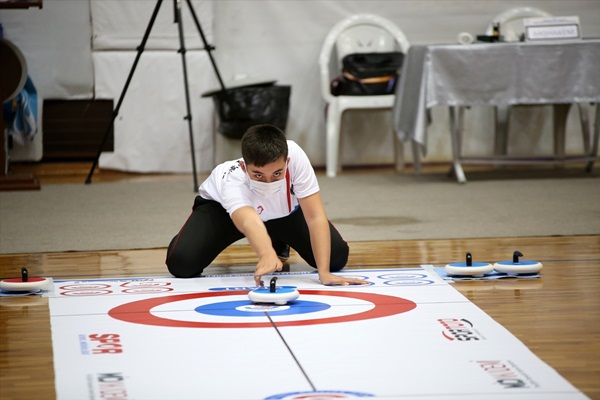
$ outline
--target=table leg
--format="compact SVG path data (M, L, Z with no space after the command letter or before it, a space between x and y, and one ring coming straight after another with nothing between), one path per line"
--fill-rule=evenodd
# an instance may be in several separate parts
M592 159L588 163L586 169L587 172L591 172L593 168L594 163L594 159L598 157L598 153L600 130L600 103L596 103L595 110L595 120L593 130L593 138L591 150L589 154Z
M397 173L401 172L405 167L404 154L404 147L402 142L398 138L394 132L392 132L393 140L394 151L395 169Z
M420 144L413 140L411 140L411 144L413 157L413 167L416 174L419 174L421 171L421 163Z
M563 161L565 158L565 140L566 122L568 114L571 104L553 104L553 120L554 142L554 148L555 160L559 161Z
M581 126L583 143L584 153L588 155L591 149L590 146L590 141L592 137L592 132L590 128L588 110L585 104L577 103L580 117L580 122Z
M453 166L452 164L453 171L459 183L466 183L466 178L460 161L461 155L461 149L462 145L461 141L464 110L464 107L456 106L449 106L450 118L450 129L452 145L453 159Z
M502 105L493 107L494 117L495 124L494 125L495 133L494 131L495 141L494 149L495 155L506 155L508 148L508 136L509 122L510 112L511 106L507 105Z

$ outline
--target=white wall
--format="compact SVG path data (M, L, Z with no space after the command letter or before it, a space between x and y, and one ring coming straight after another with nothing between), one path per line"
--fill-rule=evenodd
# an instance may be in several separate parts
M458 33L482 34L494 16L510 8L527 6L538 7L556 16L579 15L583 38L600 38L600 0L514 1L488 0L467 1L427 0L369 1L228 0L210 2L194 1L203 27L216 48L214 55L221 73L227 81L240 72L258 78L272 79L293 86L287 136L303 145L315 166L325 165L324 104L320 96L317 60L322 42L331 26L346 16L361 12L379 13L398 24L412 44L455 43ZM141 39L149 14L147 10L154 2L101 0L85 1L45 0L43 10L0 10L0 22L4 24L5 37L20 47L30 66L30 74L43 98L80 98L94 95L94 73L92 52L106 51L120 44L130 51ZM345 116L343 164L388 164L393 161L392 134L389 112L356 112ZM509 150L519 151L522 147L539 155L552 152L551 117L546 106L533 111L517 110L511 132L531 131L530 140L523 141L523 135L513 135ZM209 75L193 84L209 86L192 88L200 117L195 122L195 134L203 149L196 149L201 170L209 170L213 164L212 144L211 99L197 99L197 95L218 85L210 66L202 65L196 70ZM467 115L466 124L467 152L471 154L491 152L491 113L485 109L473 109ZM429 128L429 151L424 161L445 161L451 158L446 108L433 109L433 123ZM572 112L568 119L567 152L581 151L581 144L577 112ZM217 135L217 161L239 156L238 143ZM172 1L165 0L160 17L165 19L156 35L177 37L169 20L172 16ZM190 167L180 164L174 167L162 162L154 166L143 165L143 170L176 171ZM153 118L159 119L165 114L156 101L143 115L151 122ZM188 19L185 23L187 47L194 51L193 36L199 36ZM155 141L136 141L138 154L155 154L156 148L144 150L146 146L157 146ZM111 37L114 30L122 30L128 41ZM143 105L149 94L141 94L139 98L127 101ZM145 126L145 135L165 135L164 129L156 132ZM171 51L157 39L156 51ZM170 135L170 140L189 140L183 135ZM112 167L131 170L131 164L123 163ZM144 12L131 11L136 5L145 4ZM187 157L186 143L181 146L181 157ZM94 26L94 15L105 22ZM182 90L180 81L171 90ZM178 79L157 75L156 79Z
M317 60L322 42L331 27L340 20L354 13L376 13L384 16L397 24L412 44L429 44L456 43L458 33L483 34L493 17L513 7L536 7L558 16L579 15L582 27L582 36L588 38L600 38L600 1L490 1L426 1L254 1L238 0L217 2L215 12L215 35L217 46L217 55L223 74L227 76L240 72L277 79L281 83L292 85L292 101L288 129L289 135L307 149L314 164L321 165L325 163L325 132L323 105L319 92L319 75ZM393 161L392 133L389 122L389 112L365 112L345 113L344 122L343 163L347 165L389 163ZM552 123L550 107L529 107L528 110L518 109L513 111L509 148L510 152L522 152L524 148L530 154L548 154L552 152ZM493 142L489 131L494 123L489 109L472 109L467 115L465 123L465 153L475 155L491 153ZM437 107L433 111L433 122L429 129L428 155L425 161L446 161L451 159L447 108ZM577 111L569 114L567 152L581 152L582 144ZM523 142L522 131L532 131L531 140ZM406 158L410 160L410 149L406 146Z

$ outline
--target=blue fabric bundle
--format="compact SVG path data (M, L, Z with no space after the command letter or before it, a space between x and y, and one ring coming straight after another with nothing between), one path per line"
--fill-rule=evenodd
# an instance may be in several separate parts
M38 126L37 122L38 118L38 98L36 89L31 79L28 77L23 89L19 92L15 98L5 101L3 107L4 117L7 127L7 133L12 136L15 141L21 144L33 141L34 138L38 131Z

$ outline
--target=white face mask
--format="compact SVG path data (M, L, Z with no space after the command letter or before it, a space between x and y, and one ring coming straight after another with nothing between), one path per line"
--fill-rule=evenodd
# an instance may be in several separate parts
M284 187L285 179L286 178L271 182L265 182L253 180L249 177L247 170L246 174L249 180L250 189L258 195L263 197L270 196L277 194ZM285 177L286 170L284 170L283 174Z
M260 196L264 197L274 195L278 193L283 187L285 179L278 180L270 183L252 180L250 178L250 186L251 190Z

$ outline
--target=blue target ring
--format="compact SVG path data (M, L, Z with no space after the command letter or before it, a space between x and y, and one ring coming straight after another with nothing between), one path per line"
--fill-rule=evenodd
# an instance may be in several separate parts
M256 317L261 315L261 313L267 312L273 316L291 315L304 314L323 311L332 307L325 303L310 301L297 300L284 306L272 305L257 305L248 300L240 300L238 301L229 301L216 304L208 304L196 307L195 311L199 313L216 316L239 317Z
M489 265L489 263L481 262L472 262L471 265L467 265L467 263L465 262L456 262L458 263L453 263L447 264L454 267L466 267L464 268L473 267L484 267Z
M540 263L538 261L530 260L520 260L517 262L516 263L511 260L509 261L502 261L497 263L499 264L508 266L523 265L536 265Z

